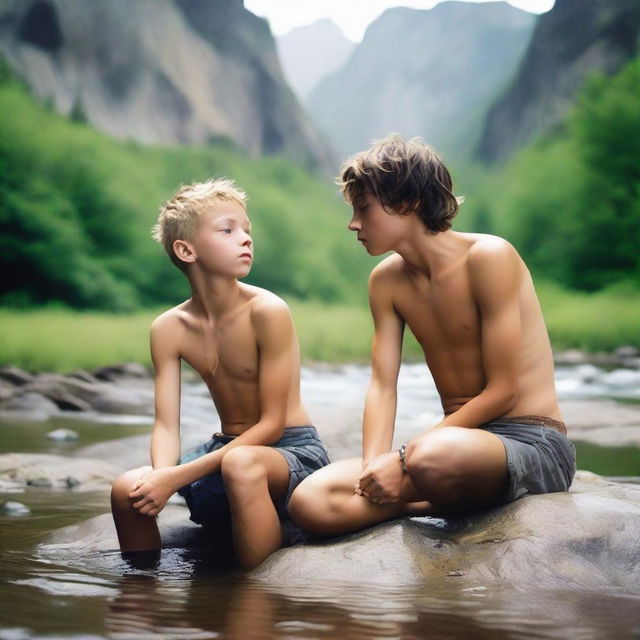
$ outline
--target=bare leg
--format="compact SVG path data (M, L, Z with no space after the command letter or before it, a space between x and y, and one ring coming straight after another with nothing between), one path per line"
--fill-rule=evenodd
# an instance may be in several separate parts
M161 546L161 539L158 529L156 517L140 514L132 505L129 494L133 489L135 481L142 475L151 471L151 466L146 466L129 471L119 476L112 484L111 501L112 512L121 549L123 552L134 551L146 551L159 550Z
M262 446L238 446L224 456L222 463L222 472L229 501L232 520L234 547L239 564L246 569L254 568L282 545L282 538L280 521L274 504L286 494L289 481L289 469L285 458L273 448Z
M412 441L408 446L406 455L408 472L419 496L429 501L436 512L444 513L486 507L497 503L506 492L508 481L506 453L503 443L496 435L480 429L455 427L439 427Z
M414 502L395 504L374 504L364 497L354 494L354 485L362 470L361 458L352 458L333 463L317 471L303 481L294 491L289 504L289 515L297 526L306 531L320 535L339 535L353 532L378 523L402 516L413 515L425 515L431 511L431 505L426 502Z

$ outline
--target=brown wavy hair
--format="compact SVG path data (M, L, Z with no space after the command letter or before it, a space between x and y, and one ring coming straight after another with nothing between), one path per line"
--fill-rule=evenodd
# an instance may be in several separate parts
M449 229L463 199L454 196L451 176L437 152L417 137L407 141L396 133L385 138L374 142L372 147L349 158L342 167L337 182L346 201L351 204L356 204L368 194L373 195L390 214L408 215L415 212L429 232L436 233Z

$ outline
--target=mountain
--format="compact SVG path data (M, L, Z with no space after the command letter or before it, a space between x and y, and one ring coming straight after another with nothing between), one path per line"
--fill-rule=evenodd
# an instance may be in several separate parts
M346 61L356 44L347 39L335 23L328 19L323 19L306 26L293 29L286 34L276 39L277 49L284 74L296 94L304 104L311 91L324 77L340 68Z
M638 53L640 33L640 2L636 0L556 0L554 9L541 16L519 69L516 80L489 110L477 151L478 158L489 162L503 159L538 134L559 125L573 104L579 91L588 77L596 73L612 75Z
M228 140L253 156L278 153L310 167L329 167L332 163L329 153L284 80L268 24L245 9L242 0L113 0L93 2L82 0L0 0L0 54L39 99L49 102L59 111L85 120L107 135L146 144L204 144L212 140Z
M475 144L474 125L479 122L488 104L511 76L527 46L535 21L534 16L504 3L475 4L451 1L440 4L430 10L398 8L388 10L369 26L364 38L341 69L320 82L309 98L308 105L311 113L327 134L334 147L345 156L369 145L372 139L394 132L409 136L419 135L442 150L469 153Z

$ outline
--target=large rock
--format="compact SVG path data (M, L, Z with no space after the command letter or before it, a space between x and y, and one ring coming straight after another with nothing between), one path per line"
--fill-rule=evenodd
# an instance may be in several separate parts
M542 588L579 588L595 590L614 587L635 593L640 591L640 487L609 482L584 472L569 493L529 496L509 505L464 516L445 519L425 518L399 519L351 536L279 550L252 573L254 577L273 585L308 583L310 576L317 582L383 583L388 586L411 584L440 579L457 580L461 587L492 583L522 586L534 584ZM96 562L100 562L100 553L119 548L109 513L55 532L40 548L41 554L61 559L60 551L69 551L66 562L75 563L82 552L85 567L92 552ZM166 548L201 547L208 545L206 536L189 522L185 508L169 505L158 518Z
M62 410L75 411L93 411L116 414L153 415L153 386L150 378L137 377L132 379L120 377L118 383L105 381L97 379L93 381L85 376L42 373L34 377L31 381L14 388L13 392L0 402L0 411L21 410L32 409L31 403L37 404L37 408L41 409L42 402L37 396L46 398Z
M107 489L119 472L117 468L110 464L101 460L81 458L72 458L50 454L26 453L9 453L0 455L0 486L4 483L10 483L16 488L29 486L59 489L72 489L81 491L100 490Z

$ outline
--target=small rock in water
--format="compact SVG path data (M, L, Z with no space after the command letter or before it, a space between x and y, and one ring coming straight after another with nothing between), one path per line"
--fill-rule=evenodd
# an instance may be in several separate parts
M618 360L624 360L630 358L636 358L640 356L640 350L634 346L629 345L625 345L620 347L615 350L615 355Z
M15 501L6 501L2 507L2 513L5 515L16 516L25 515L29 515L31 512L29 508L25 505L19 502Z
M62 428L49 432L47 435L47 437L53 440L60 441L66 441L77 440L79 436L76 432L70 429Z
M52 482L49 478L45 477L36 477L27 480L26 484L29 486L38 487L53 487Z

